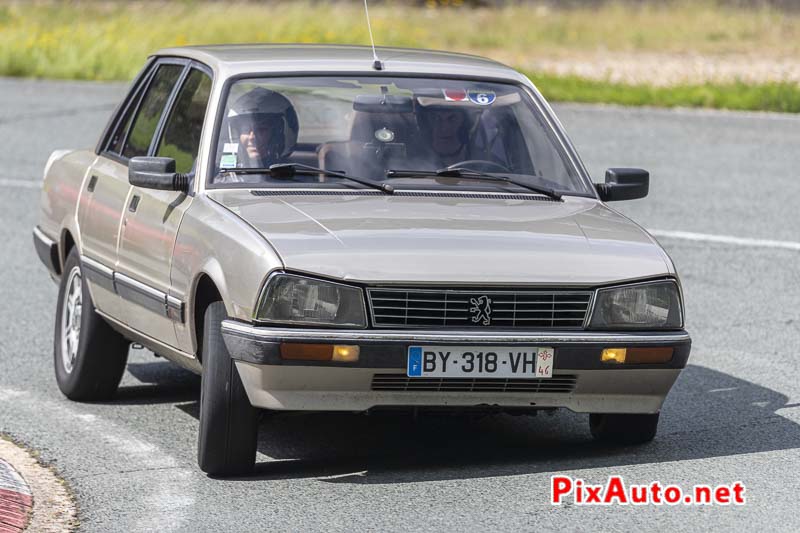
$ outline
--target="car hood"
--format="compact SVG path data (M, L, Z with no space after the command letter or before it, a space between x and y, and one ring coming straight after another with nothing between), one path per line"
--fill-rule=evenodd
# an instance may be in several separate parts
M586 286L672 274L672 263L653 238L637 225L594 199L565 196L563 203L506 195L388 195L360 193L336 193L310 194L262 191L255 194L247 189L210 191L208 195L247 222L275 248L287 269L354 281L405 283L506 285L510 284Z

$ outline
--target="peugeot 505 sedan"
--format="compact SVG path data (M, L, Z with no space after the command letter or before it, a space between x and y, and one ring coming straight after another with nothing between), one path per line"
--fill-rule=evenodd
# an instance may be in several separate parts
M246 473L254 467L259 410L367 411L388 408L530 412L561 407L589 415L591 433L598 439L637 444L654 439L662 403L689 357L690 338L685 330L681 287L671 259L645 230L607 206L607 202L645 197L650 175L641 169L609 168L604 183L594 184L553 112L526 76L488 59L451 53L383 48L374 62L370 48L346 46L240 45L165 49L150 58L113 115L94 150L53 152L45 168L39 225L33 230L36 252L60 285L55 322L54 359L57 384L68 398L82 402L110 398L119 385L132 341L201 375L198 463L205 472L221 475Z

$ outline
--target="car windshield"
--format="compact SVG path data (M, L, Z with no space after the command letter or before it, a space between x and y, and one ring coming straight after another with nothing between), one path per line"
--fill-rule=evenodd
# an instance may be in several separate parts
M431 173L448 168L461 168L479 173L512 176L519 182L567 193L588 194L589 190L525 89L513 84L448 79L333 76L245 79L232 83L223 109L210 187L311 187L360 188L365 186L337 175L306 171L280 175L266 171L271 165L293 163L389 184L396 189L411 188L415 189L526 190L510 182L472 179L464 172L459 176L436 176Z

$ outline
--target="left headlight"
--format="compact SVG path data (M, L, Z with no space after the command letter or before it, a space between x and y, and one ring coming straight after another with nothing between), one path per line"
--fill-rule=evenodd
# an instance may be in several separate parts
M683 327L683 311L680 293L677 282L667 280L656 282L644 283L598 290L590 324L591 329L678 329Z
M361 288L289 274L276 274L269 279L261 296L256 314L256 320L288 324L327 326L366 327L366 313L363 292Z

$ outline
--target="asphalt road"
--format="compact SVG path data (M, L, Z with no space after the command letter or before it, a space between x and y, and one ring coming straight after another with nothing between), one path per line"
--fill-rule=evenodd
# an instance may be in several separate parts
M686 296L687 325L694 338L693 356L665 404L658 438L648 446L604 449L590 441L587 416L565 412L533 418L499 416L476 421L430 417L393 419L331 414L276 415L261 425L257 472L247 479L213 480L196 469L195 456L199 379L143 351L134 350L117 399L105 404L77 404L64 399L53 382L52 336L56 289L35 256L30 233L37 221L38 181L51 150L93 145L124 87L120 85L0 80L0 360L0 429L34 449L64 477L77 497L82 531L446 530L718 530L799 531L800 383L797 377L800 348L800 251L763 240L800 241L800 218L797 213L800 116L644 110L565 105L556 109L597 180L608 166L640 166L653 172L650 197L617 207L650 229L739 237L729 243L666 237L662 241L681 272ZM617 473L631 483L719 484L740 481L746 485L746 505L739 507L553 507L548 503L550 476L561 472L598 484Z

